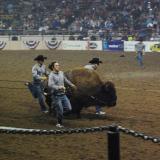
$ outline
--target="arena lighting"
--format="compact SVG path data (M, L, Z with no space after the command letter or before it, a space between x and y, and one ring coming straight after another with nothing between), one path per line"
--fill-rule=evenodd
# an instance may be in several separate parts
M148 1L148 9L152 8L151 7L151 3L152 2Z
M149 0L148 2L148 6L147 7L149 12L149 16L153 15L152 14L151 2Z

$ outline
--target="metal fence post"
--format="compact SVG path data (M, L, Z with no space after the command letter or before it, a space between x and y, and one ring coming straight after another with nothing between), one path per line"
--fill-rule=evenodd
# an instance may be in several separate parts
M109 127L108 136L108 160L120 160L120 134L117 126L114 125Z

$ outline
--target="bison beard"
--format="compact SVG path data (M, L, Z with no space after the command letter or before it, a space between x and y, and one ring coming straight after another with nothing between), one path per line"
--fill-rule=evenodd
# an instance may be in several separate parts
M71 102L72 108L72 113L74 113L79 117L80 117L80 113L82 109L82 108L92 106L98 105L102 107L109 106L107 107L112 107L116 105L117 98L116 94L116 90L114 84L111 82L104 82L100 79L99 75L95 71L87 69L81 68L77 69L74 69L70 71L65 72L66 77L74 84L77 86L77 89L75 90L72 89L67 86L66 85L67 90L66 93L69 98ZM51 110L51 97L48 93L48 95L46 95L46 102L50 108L50 112ZM47 87L45 90L46 90L47 93Z

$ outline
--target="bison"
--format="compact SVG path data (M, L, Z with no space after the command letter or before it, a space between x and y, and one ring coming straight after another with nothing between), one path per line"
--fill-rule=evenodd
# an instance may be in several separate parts
M82 109L82 108L91 106L98 105L102 107L106 106L111 107L116 106L117 97L116 94L116 90L114 84L111 82L106 82L102 81L96 71L91 70L83 68L77 68L79 69L75 69L65 72L65 76L74 84L78 87L77 88L76 90L71 89L66 86L66 93L69 98L71 102L72 108L72 113L76 114L78 118L79 116L80 118L80 113ZM51 98L50 94L47 94L46 97L46 102L49 106L51 109Z

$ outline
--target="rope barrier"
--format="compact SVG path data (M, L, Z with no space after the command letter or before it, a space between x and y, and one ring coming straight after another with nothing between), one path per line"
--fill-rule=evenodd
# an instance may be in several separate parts
M0 80L0 82L4 82L15 83L25 83L29 81L16 80L18 81L14 80ZM117 85L116 89L123 90L139 91L141 90L136 88L122 87L118 87ZM143 89L144 91L149 92L156 92L160 93L160 91L156 89ZM16 89L14 90L18 89L16 90L21 89L27 89L25 88L18 88L4 87L0 87L0 88L5 89Z
M0 82L4 82L17 83L24 83L28 81L16 80L2 80L1 78Z
M70 128L58 129L52 130L38 129L34 129L18 128L8 127L0 126L0 134L14 134L31 135L60 135L69 134L90 133L98 132L109 131L110 126L111 127L116 125L110 125L106 126L93 127L83 128ZM160 144L160 137L152 136L147 135L141 132L139 132L125 128L121 126L117 126L116 124L117 129L118 127L119 132L121 132L134 137L138 137L143 139L144 140L151 141L151 142Z
M0 79L0 82L4 82L15 83L23 83L23 84L27 82L28 81L16 80L7 80L3 79L5 80ZM20 87L22 88L14 87L6 87L0 86L1 89L5 89L14 90L21 90L26 89L28 88L24 88Z
M9 87L0 87L2 89L17 90L24 90L22 89L26 90L28 88L21 88Z
M125 128L121 126L118 126L119 131L125 133L125 134L130 135L134 137L138 137L144 139L142 140L147 140L148 141L149 140L154 143L159 143L160 145L160 137L153 136L147 135L141 132L139 132Z
M30 129L20 128L6 127L2 127L4 126L0 127L0 134L25 134L29 135L27 134L36 135L53 135L64 134L81 133L87 133L100 132L109 130L109 126L91 127L93 128L72 128L57 130L58 129L53 130L49 130L37 129Z

